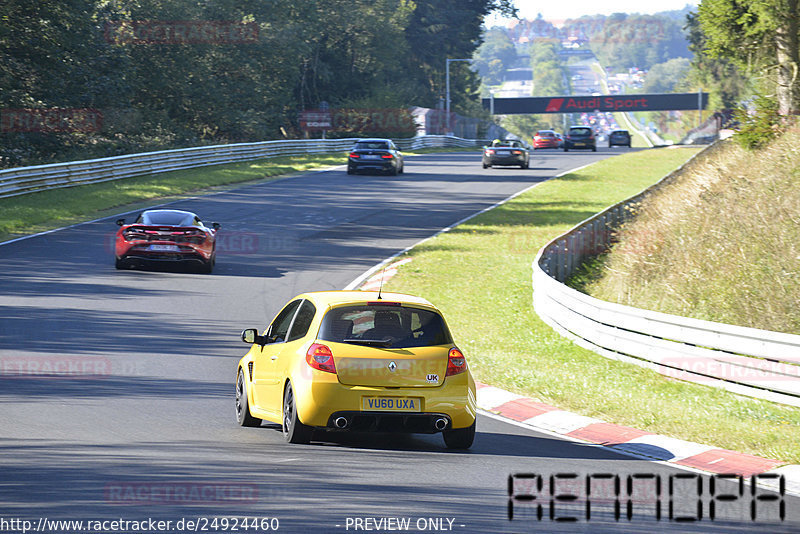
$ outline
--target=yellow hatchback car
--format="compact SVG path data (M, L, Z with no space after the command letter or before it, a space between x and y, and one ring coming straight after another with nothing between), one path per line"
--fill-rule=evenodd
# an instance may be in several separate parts
M307 443L313 438L313 430L442 433L446 447L462 449L472 446L476 425L476 404L475 385L464 356L454 343L441 313L425 299L402 294L355 291L327 291L302 294L291 300L278 314L262 335L255 329L243 330L241 340L253 346L239 362L236 383L236 409L238 423L243 426L259 426L262 420L281 423L286 440L292 443Z

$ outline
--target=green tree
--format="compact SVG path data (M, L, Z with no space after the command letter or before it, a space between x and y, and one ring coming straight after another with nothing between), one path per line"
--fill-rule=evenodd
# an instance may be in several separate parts
M115 60L110 48L101 39L102 35L90 15L94 10L94 0L4 0L0 5L0 105L4 107L83 106L101 106L117 92L113 76L106 75Z
M607 18L602 30L594 35L591 40L592 50L604 66L620 69L637 68L648 70L654 65L678 57L690 57L687 40L679 24L673 18L656 15L628 15L618 13Z
M533 72L533 96L552 96L563 95L569 93L565 84L565 76L559 55L560 43L550 39L535 40L529 48L530 59ZM531 121L526 122L517 120L513 125L516 129L526 125L532 129L531 136L539 129L548 128L555 129L559 127L562 119L561 115L549 114L531 116Z
M51 134L0 132L0 165L6 165L11 153L17 162L61 158L74 147L98 156L198 144L261 140L300 134L297 128L298 113L326 101L335 107L436 107L444 93L445 59L471 57L480 42L483 20L493 11L514 15L512 0L203 0L7 0L0 4L0 106L5 108L42 107L99 107L107 119L102 132ZM243 23L258 28L258 36L245 42L222 39L192 42L170 39L141 40L132 32L138 23L185 26L185 21L208 26ZM453 110L478 114L482 113L476 97L479 79L466 63L454 63L451 74Z
M693 55L691 66L683 86L685 89L693 91L703 89L710 93L709 102L709 108L713 110L726 109L732 109L737 106L747 92L748 81L742 74L737 65L727 58L720 56L713 57L707 53L707 39L701 28L697 13L688 13L686 20L686 29L690 43L689 48Z
M118 74L118 66L123 58L102 37L102 30L92 17L96 3L92 0L4 0L0 5L0 109L31 108L101 108L113 104L128 89ZM0 132L0 166L25 164L30 158L53 157L75 145L86 141L87 133L25 131L21 132Z
M409 53L399 60L404 61L404 75L415 84L416 91L414 96L416 105L435 108L445 93L445 63L447 58L471 58L480 41L485 17L494 12L516 17L516 11L511 0L414 0L415 9L405 30L406 41L409 47ZM462 63L452 63L451 68L451 87L452 109L462 111L472 107L479 88L479 77Z
M684 82L690 68L690 60L686 58L673 58L666 62L657 64L651 67L648 73L642 89L644 93L668 93L672 92Z
M300 107L316 107L322 99L336 105L345 105L351 99L362 99L373 92L396 82L394 89L397 102L410 98L414 91L410 90L403 77L403 63L399 60L410 52L403 34L413 11L413 4L404 0L319 0L294 11L297 19L302 23L300 47L303 51L301 73L297 95Z
M503 73L517 61L517 53L514 44L505 29L500 27L495 27L490 29L485 33L483 42L473 56L473 66L484 79L484 83L491 85L501 84Z
M550 40L537 40L529 49L531 65L533 72L533 96L553 96L567 93L564 84L564 74L562 69L558 52L560 45Z
M705 35L708 52L711 56L730 59L751 75L759 71L766 72L775 89L779 114L783 116L797 114L800 109L800 57L798 51L798 18L800 14L800 2L796 0L703 0L698 9L699 23Z
M530 142L537 131L546 127L549 127L540 120L540 115L523 115L509 115L505 117L502 122L503 128L521 138Z
M567 19L562 28L562 33L568 37L573 37L581 39L590 39L595 35L602 31L607 18L605 15L584 15L577 19Z

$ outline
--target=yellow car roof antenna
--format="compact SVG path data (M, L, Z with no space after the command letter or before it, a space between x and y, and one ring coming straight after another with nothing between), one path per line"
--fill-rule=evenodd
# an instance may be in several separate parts
M385 264L382 270L381 279L379 286L379 290L377 298L377 300L382 300L382 296L381 295L382 291L382 287L385 273L386 266Z

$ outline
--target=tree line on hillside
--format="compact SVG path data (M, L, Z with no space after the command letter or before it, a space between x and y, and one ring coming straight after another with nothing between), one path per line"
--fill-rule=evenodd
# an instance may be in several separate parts
M68 158L77 154L105 156L157 148L226 142L254 141L299 136L298 115L302 110L317 108L324 102L339 108L404 108L410 106L437 107L444 94L445 59L470 57L480 40L484 18L491 12L514 14L511 0L217 0L205 2L178 0L5 0L0 6L0 166ZM452 109L463 112L477 111L478 78L466 66L455 63L451 67ZM64 110L95 110L99 119L87 122L86 115Z
M533 74L532 96L552 96L565 94L569 91L565 85L564 66L569 58L559 54L563 46L591 49L601 63L611 71L626 71L630 68L649 70L654 74L648 88L656 92L670 92L682 88L680 83L689 67L691 53L688 48L689 43L677 17L680 12L648 16L619 14L608 16L599 15L567 20L560 29L540 17L532 21L522 21L505 28L497 27L487 30L483 44L475 52L474 63L486 86L502 84L505 71L510 68L521 66L521 54L528 53ZM507 117L503 125L516 134L524 137L532 135L537 129L561 127L562 117L553 115L543 115L532 117L519 116Z
M710 94L709 107L713 110L737 108L741 133L738 137L745 146L755 147L765 143L786 127L800 111L800 2L781 0L702 0L696 11L691 9L656 14L651 16L622 14L589 16L568 20L559 29L539 18L534 21L525 21L510 28L493 28L484 44L476 53L476 63L486 84L500 83L505 69L518 62L519 44L540 41L563 42L572 47L589 47L605 67L617 72L634 67L649 71L643 90L648 92L693 91L702 90Z
M683 28L685 21L678 20L672 11L664 14L648 15L631 15L619 13L608 16L600 15L569 19L559 28L539 17L535 20L516 23L509 28L495 27L487 31L483 42L475 54L476 67L488 84L500 83L504 70L512 67L518 60L516 42L525 48L537 42L546 41L556 44L572 43L576 46L589 47L604 66L619 70L634 68L648 70L654 65L676 58L690 58L689 42Z
M591 48L603 66L618 69L639 68L647 71L653 66L674 58L689 57L688 42L680 24L668 16L614 14L606 18L601 30L590 37Z

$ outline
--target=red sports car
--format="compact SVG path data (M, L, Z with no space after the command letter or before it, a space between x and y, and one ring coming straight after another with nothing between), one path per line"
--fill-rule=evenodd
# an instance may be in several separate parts
M533 139L533 146L534 150L544 148L559 148L560 141L555 131L549 130L542 130L537 132Z
M210 228L205 226L198 216L191 212L176 210L159 209L143 211L133 224L125 224L124 218L116 221L120 227L116 235L115 248L116 268L121 269L151 262L182 262L198 264L202 272L211 273L215 263L216 251L216 234L220 224L212 223Z

